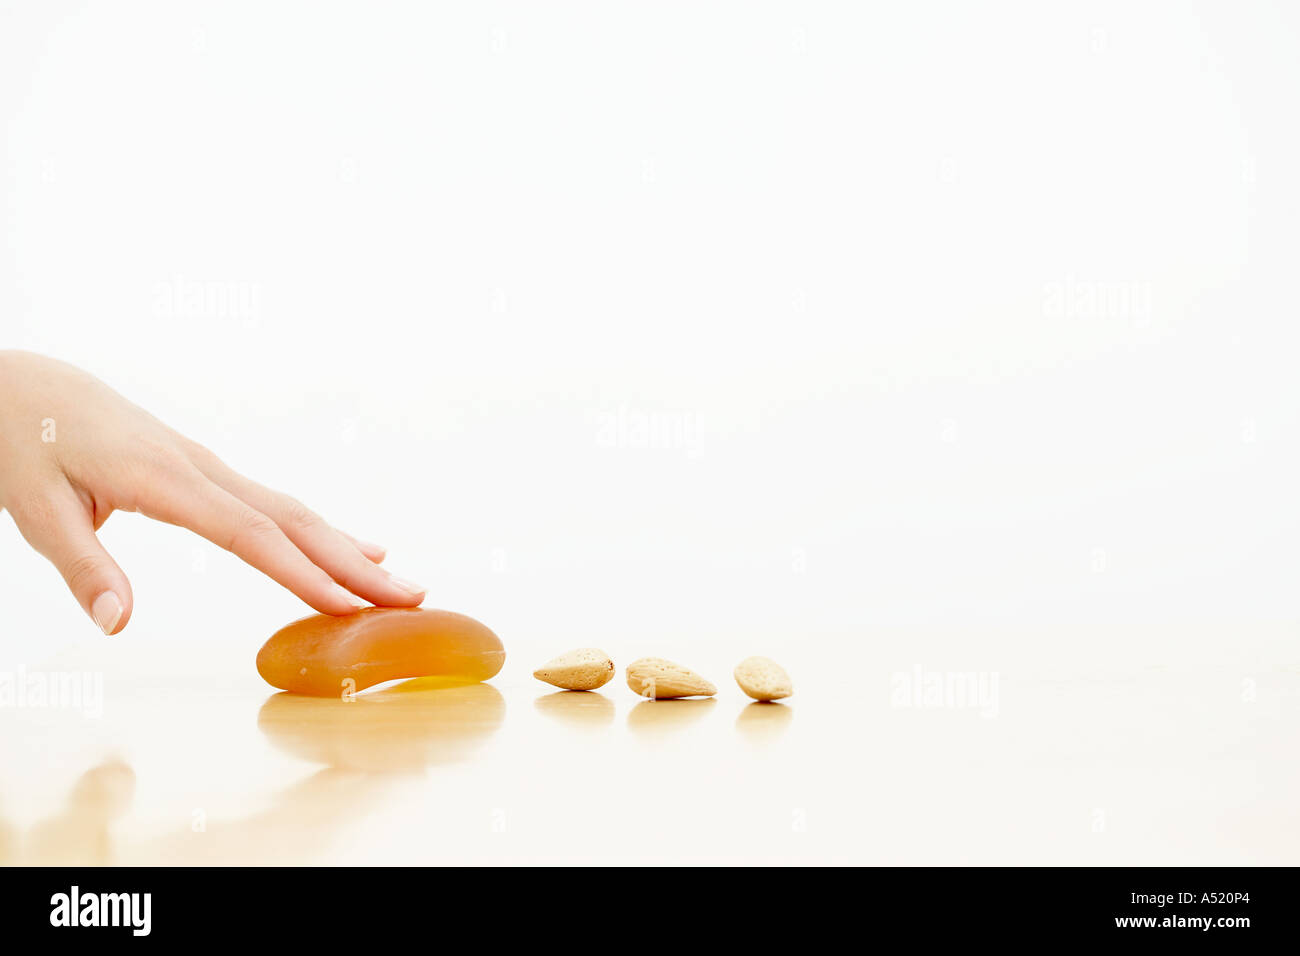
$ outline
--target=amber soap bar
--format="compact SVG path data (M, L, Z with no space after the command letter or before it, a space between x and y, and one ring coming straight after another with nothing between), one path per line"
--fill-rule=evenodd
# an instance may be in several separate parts
M496 675L504 665L505 651L498 637L488 628L472 618L449 611L418 608L387 608L369 607L347 616L313 615L294 622L275 633L261 648L256 661L259 673L270 685L295 693L320 697L343 696L389 680L435 676L467 682L485 681Z

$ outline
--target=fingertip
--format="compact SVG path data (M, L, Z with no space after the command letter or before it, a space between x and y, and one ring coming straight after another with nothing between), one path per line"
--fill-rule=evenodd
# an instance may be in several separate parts
M397 576L388 572L386 582L389 586L386 590L384 604L396 607L413 607L418 606L423 602L428 590L423 586Z
M110 589L102 592L95 597L91 603L90 614L96 624L107 637L120 632L124 628L129 616L126 604L116 592Z
M427 593L427 589L421 585L390 573L388 577L390 583L403 592L408 595L422 597Z
M369 606L366 601L336 582L330 589L329 593L331 608L327 613L337 616L347 615Z

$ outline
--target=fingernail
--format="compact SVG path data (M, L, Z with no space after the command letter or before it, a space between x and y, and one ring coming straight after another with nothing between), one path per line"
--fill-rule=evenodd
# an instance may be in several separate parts
M386 553L386 548L381 545L371 542L365 541L358 539L357 543L360 549L379 552L381 555Z
M333 592L335 597L347 602L355 608L361 609L369 606L364 600L346 589L341 585L336 583L333 587Z
M101 593L93 601L91 607L91 615L93 619L105 635L110 635L121 619L124 609L120 600L114 592L110 590Z
M426 589L420 585L390 574L389 581L397 587L414 595L425 593Z

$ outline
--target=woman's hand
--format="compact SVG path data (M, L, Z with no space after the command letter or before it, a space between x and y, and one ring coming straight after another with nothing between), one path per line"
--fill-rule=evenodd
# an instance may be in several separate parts
M378 566L384 550L342 534L296 500L266 488L233 471L207 449L182 436L89 375L64 363L25 352L0 351L0 508L8 509L26 540L55 565L82 606L107 635L119 632L130 618L133 602L129 581L94 534L114 510L132 511L192 530L267 574L320 612L342 615L364 605L415 606L423 599L424 589L395 577Z

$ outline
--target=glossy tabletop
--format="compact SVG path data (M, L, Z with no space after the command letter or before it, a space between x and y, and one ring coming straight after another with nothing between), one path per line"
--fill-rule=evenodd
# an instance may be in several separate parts
M1155 663L1119 670L926 671L861 654L824 667L792 644L786 649L796 695L778 705L749 702L726 673L715 673L716 700L641 701L624 686L622 673L597 693L557 692L530 677L535 661L512 659L491 683L464 686L390 685L349 701L305 698L277 692L259 681L245 647L162 643L126 638L82 643L25 676L25 697L0 708L0 860L10 864L376 864L582 862L1200 864L1295 862L1300 839L1294 816L1300 782L1293 758L1300 668L1281 664L1252 670ZM84 680L80 703L71 698L76 679Z

